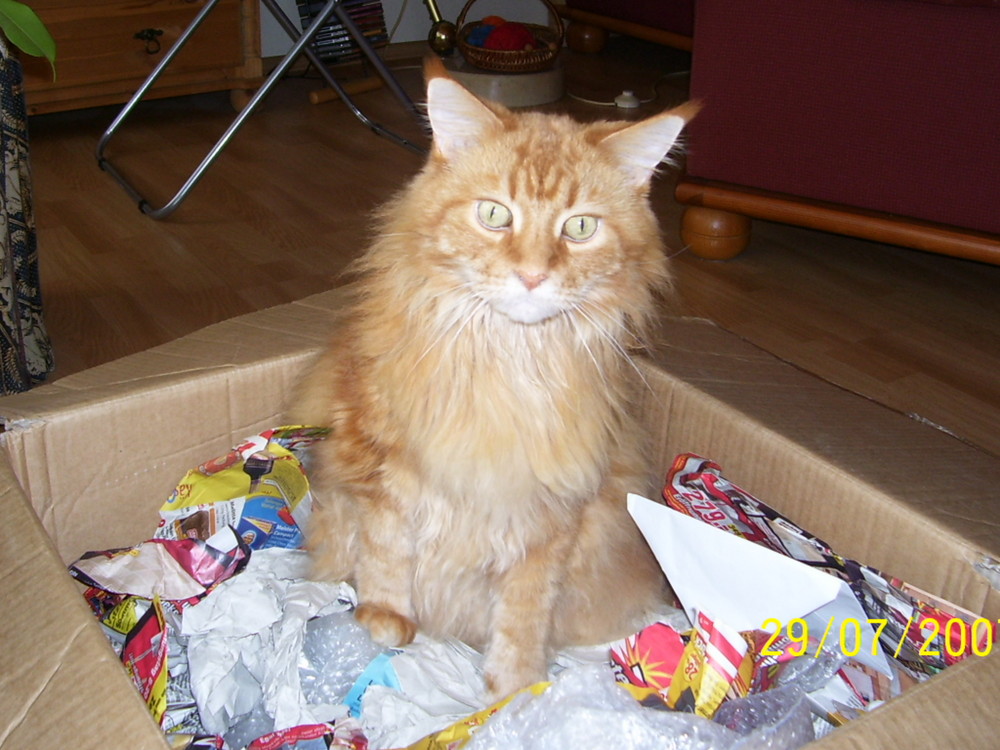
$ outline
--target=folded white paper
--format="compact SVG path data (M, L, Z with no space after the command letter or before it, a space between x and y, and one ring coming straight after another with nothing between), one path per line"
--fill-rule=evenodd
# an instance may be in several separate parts
M825 646L832 651L840 649L859 661L889 675L890 670L866 614L846 582L831 575L638 495L629 494L628 509L667 576L688 617L695 623L699 612L738 631L765 630L771 632L798 617L808 622L808 631L818 642L826 633ZM858 634L862 637L860 645L855 642Z

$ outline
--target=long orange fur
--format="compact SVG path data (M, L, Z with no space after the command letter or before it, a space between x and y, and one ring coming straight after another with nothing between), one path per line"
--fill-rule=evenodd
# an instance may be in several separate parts
M581 124L564 117L511 111L477 100L437 68L428 69L428 109L435 145L423 171L379 213L380 234L358 264L352 302L341 314L329 347L306 374L287 418L332 426L332 436L316 449L317 503L307 536L316 578L354 582L361 600L355 615L382 644L403 645L420 629L431 635L451 635L483 650L488 690L496 698L544 678L552 651L568 644L597 644L630 633L667 601L664 577L624 507L627 492L647 492L651 481L641 432L632 411L635 389L643 386L629 355L642 341L657 293L668 279L659 227L648 203L649 180L695 108L690 104L642 122ZM476 219L481 200L510 209L510 224L496 229ZM563 234L568 218L594 216L598 231L581 243Z

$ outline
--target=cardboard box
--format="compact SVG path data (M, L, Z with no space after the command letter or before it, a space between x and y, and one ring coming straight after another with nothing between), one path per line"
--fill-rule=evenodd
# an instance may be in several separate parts
M148 538L156 524L159 506L188 468L225 451L239 439L277 424L285 397L304 363L322 346L341 296L337 291L225 322L168 344L0 401L6 461L0 461L3 522L0 532L0 573L4 600L0 622L0 746L7 748L166 748L165 743L64 567L84 551L126 546ZM934 429L809 376L708 323L691 319L665 322L655 364L642 366L649 385L641 405L657 443L660 472L681 452L695 452L719 462L730 479L831 544L839 551L994 620L1000 617L1000 461ZM935 747L989 747L1000 737L1000 713L995 710L1000 682L1000 654L969 659L813 745L818 748Z

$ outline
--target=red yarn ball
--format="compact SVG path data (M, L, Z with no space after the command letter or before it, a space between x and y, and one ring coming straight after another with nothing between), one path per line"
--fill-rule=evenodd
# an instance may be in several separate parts
M518 22L507 22L496 27L486 38L483 45L485 49L494 50L519 51L536 49L539 45L534 35L528 27Z

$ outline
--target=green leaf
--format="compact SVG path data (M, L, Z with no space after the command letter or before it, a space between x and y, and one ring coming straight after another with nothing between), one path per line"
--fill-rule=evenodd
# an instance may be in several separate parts
M44 23L30 7L16 0L0 0L0 29L9 41L25 53L34 56L45 57L53 67L53 77L55 77L56 44Z

